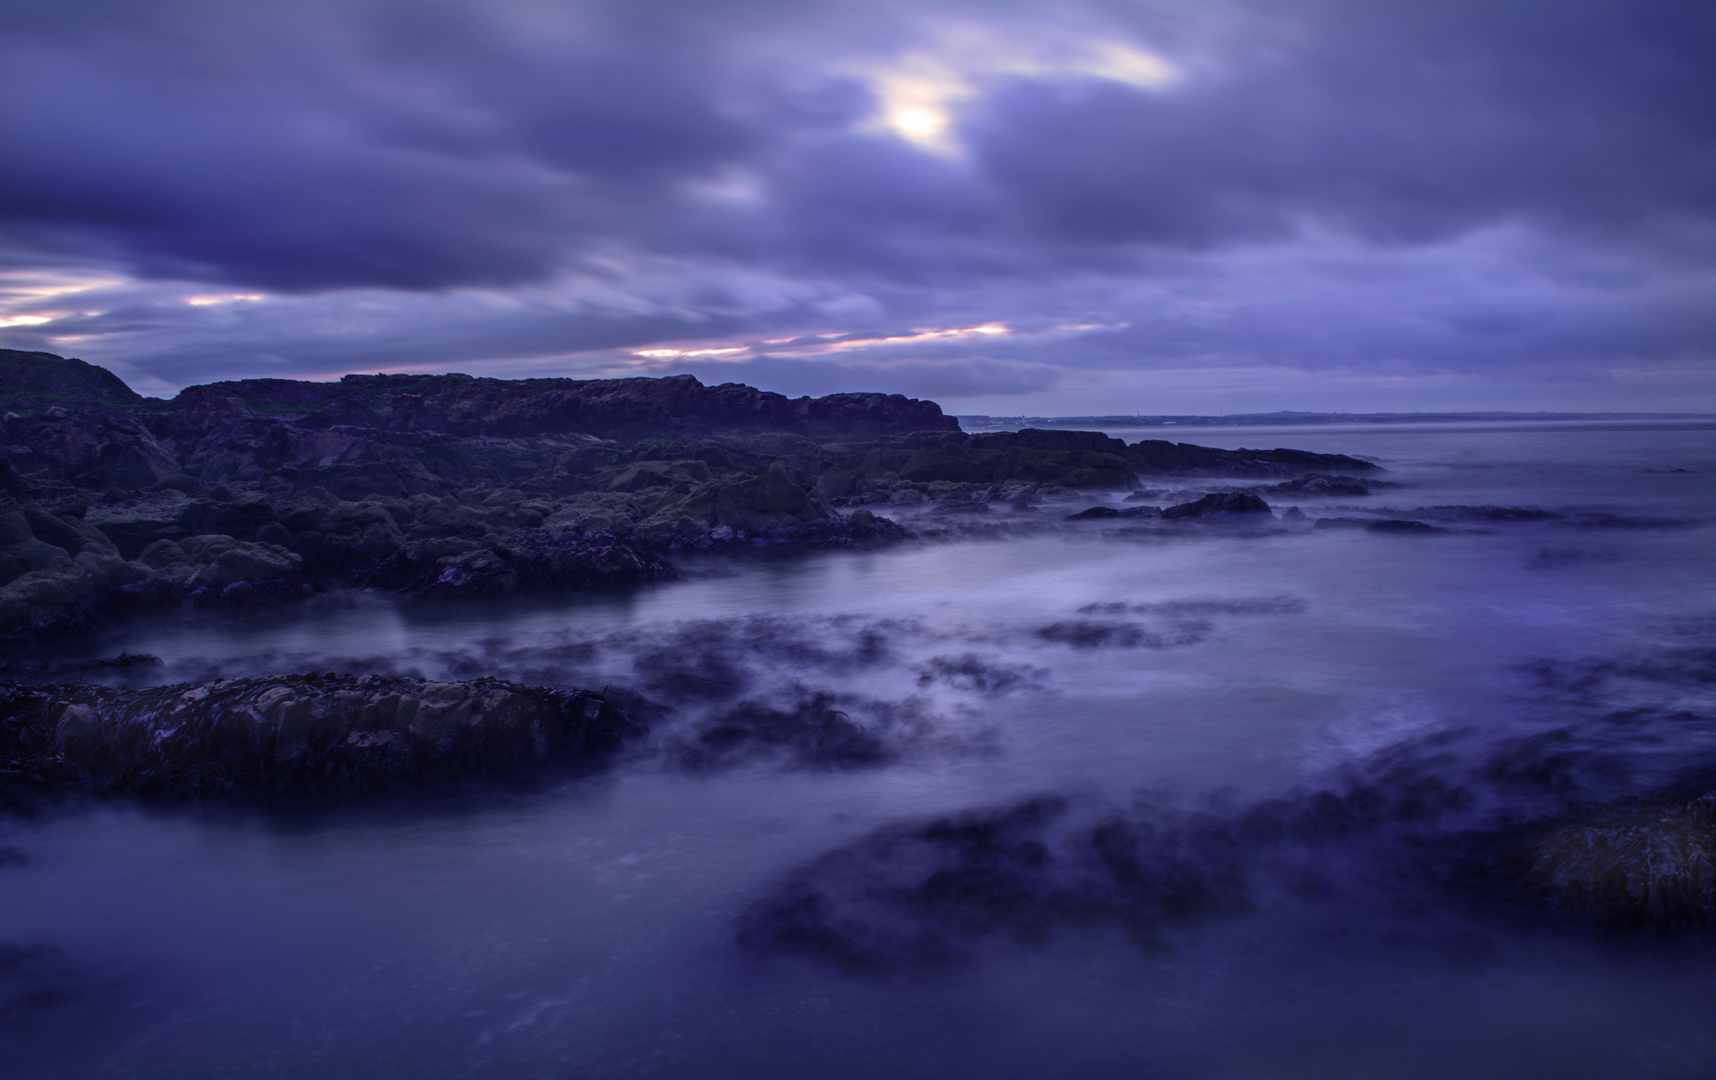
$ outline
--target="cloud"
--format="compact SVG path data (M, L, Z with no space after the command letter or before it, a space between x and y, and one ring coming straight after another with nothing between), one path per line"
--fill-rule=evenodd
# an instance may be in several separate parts
M1594 2L1571 5L1397 3L1020 6L485 4L11 5L1 11L0 344L84 355L160 387L249 374L316 375L382 369L597 373L688 365L801 387L904 389L971 399L1101 400L1117 384L1197 397L1291 376L1362 407L1402 404L1352 398L1463 386L1480 408L1497 387L1581 387L1595 408L1710 400L1716 244L1716 10L1704 3Z

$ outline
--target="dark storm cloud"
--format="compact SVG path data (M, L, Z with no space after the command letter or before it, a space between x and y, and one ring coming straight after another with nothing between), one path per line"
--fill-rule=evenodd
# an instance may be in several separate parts
M8 164L0 190L5 225L15 244L114 257L136 274L292 290L378 285L409 289L502 284L539 279L569 258L568 242L607 233L611 203L639 202L638 191L736 154L750 142L746 131L712 113L706 92L710 79L696 55L619 24L592 27L589 46L533 55L521 27L504 36L478 11L435 5L334 9L296 6L228 9L172 7L65 9L63 21L29 9L36 19L8 32L6 138L21 151Z
M1707 271L1716 243L1716 5L1618 2L888 7L818 4L13 4L0 11L0 271L120 276L139 284L93 313L12 305L53 322L0 330L9 345L113 356L170 383L246 373L221 365L274 364L304 374L403 365L462 367L600 353L609 367L654 342L742 340L754 347L747 371L812 388L862 383L959 395L1038 392L1069 374L1185 364L1425 371L1500 369L1601 381L1605 365L1696 364L1716 336ZM775 360L761 339L822 329L876 335L1000 319L1010 326L1100 324L1086 336L1013 336L954 349ZM876 122L905 79L949 124L940 146ZM1130 78L1098 63L1058 61L1095 41L1161 57L1174 78ZM250 310L185 307L184 288L283 296Z
M977 125L975 141L987 175L1049 240L1145 241L1194 247L1291 236L1307 219L1389 244L1433 241L1496 222L1526 218L1556 229L1621 230L1680 215L1710 217L1716 205L1716 94L1716 9L1708 5L1513 4L1355 4L1305 9L1291 30L1184 92L1150 93L1105 82L1066 86L1026 79L998 94Z

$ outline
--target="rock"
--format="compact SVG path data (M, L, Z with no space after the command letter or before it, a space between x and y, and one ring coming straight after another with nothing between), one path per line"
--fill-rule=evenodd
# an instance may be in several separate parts
M430 591L447 594L480 595L491 595L511 592L519 586L518 576L509 562L494 551L480 548L460 555L443 557L437 561L437 574L428 587Z
M1066 520L1072 521L1083 520L1098 520L1116 518L1152 518L1164 516L1162 509L1153 505L1133 505L1117 508L1098 505L1068 516Z
M72 556L87 550L116 555L118 549L105 534L77 518L69 516L56 516L34 506L26 506L24 513L31 531L38 539L62 549Z
M139 555L138 563L162 575L186 592L202 589L222 590L240 581L256 586L278 583L298 575L303 559L295 553L276 545L242 541L221 534L186 538L179 542L159 540Z
M64 549L45 542L33 535L28 520L23 513L15 511L0 511L0 586L11 583L26 574L69 559L69 553Z
M78 554L73 561L80 568L91 577L99 589L116 589L145 580L149 575L149 567L136 563L129 563L115 555L87 550Z
M830 770L870 767L892 761L897 754L880 732L854 721L847 713L836 708L832 694L806 694L789 711L753 701L743 701L703 727L694 738L681 742L674 753L681 766L697 771L707 771L747 761L783 759L793 767Z
M0 588L0 635L30 630L56 629L77 624L83 620L102 585L89 570L77 564L62 554L58 560L23 574Z
M1258 490L1278 494L1296 494L1314 496L1329 496L1358 497L1372 494L1370 488L1358 481L1348 477L1316 473L1311 473Z
M151 493L108 505L92 507L85 516L84 521L97 529L114 543L122 557L135 559L151 544L158 540L177 540L192 534L182 522L192 501L181 492L171 491Z
M802 524L837 520L836 512L821 495L795 482L778 460L763 475L736 481L714 481L694 487L686 483L675 487L638 527L639 535L652 542L662 542L673 536L702 532L722 526L750 536Z
M165 479L183 475L176 454L152 432L138 413L94 406L83 406L74 411L51 410L12 424L13 438L28 449L35 465L55 477L88 489L131 491L143 490Z
M518 777L545 768L593 764L640 730L595 692L525 686L493 678L451 683L314 673L118 691L82 683L39 686L0 683L0 771L54 789L180 797L325 797L469 779Z
M1344 455L1315 453L1288 449L1260 450L1226 450L1158 440L1143 440L1126 448L1125 456L1138 473L1147 475L1284 477L1304 473L1374 473L1384 471L1373 463Z
M1391 519L1369 522L1364 526L1365 531L1375 533L1408 534L1436 534L1445 533L1449 531L1423 522L1410 520Z
M496 595L524 589L592 588L672 579L676 574L659 554L621 541L606 533L586 534L573 529L544 529L523 530L483 543L453 538L413 541L364 577L367 584L444 596Z
M10 414L0 499L19 498L25 536L10 517L0 531L0 586L36 574L7 599L7 628L98 615L109 604L181 598L236 603L304 588L355 584L478 595L534 587L602 585L672 576L665 553L747 546L841 546L898 541L906 531L885 518L839 517L833 506L936 502L939 512L981 513L1003 503L1026 510L1047 492L1133 489L1137 461L1190 470L1291 474L1370 464L1294 451L1227 451L1178 446L1168 456L1093 432L1032 430L967 435L932 403L873 393L790 399L734 383L708 387L693 378L505 381L464 376L350 376L334 384L249 379L188 388L170 403L142 400L102 370L42 353L4 354L0 382L30 397L25 412ZM207 553L192 540L209 537L258 546ZM42 597L71 594L77 610L51 611ZM106 558L69 562L91 551Z
M26 492L27 484L23 476L12 463L9 456L0 455L0 495L22 496Z
M1244 492L1228 492L1211 494L1192 502L1172 506L1161 511L1161 518L1171 520L1236 521L1257 520L1272 513L1268 504L1256 495Z
M14 411L27 415L37 410L52 407L69 408L82 404L122 407L135 406L144 400L108 369L75 359L62 358L50 353L0 349L0 411Z
M1375 523L1375 519L1351 517L1336 517L1332 518L1318 518L1313 521L1313 527L1318 530L1357 529L1366 527Z
M974 489L962 486L949 492L935 504L934 512L942 514L951 513L987 513L990 509L988 503L989 493L988 489Z
M604 485L606 490L617 492L633 492L652 487L670 486L680 483L700 483L711 479L712 473L707 464L699 460L686 461L642 461L621 467Z
M1707 791L1649 800L1625 799L1562 816L1529 828L1515 849L1513 863L1529 887L1552 908L1615 929L1684 930L1716 926L1716 795Z
M255 413L264 410L321 427L348 426L494 437L570 433L623 438L647 438L731 430L795 432L830 437L958 428L934 403L881 394L839 394L819 399L792 399L733 383L708 388L691 376L597 380L540 379L519 383L457 375L348 375L337 383L297 383L284 380L245 380L192 388L181 394L189 408L211 409L210 400L230 400Z

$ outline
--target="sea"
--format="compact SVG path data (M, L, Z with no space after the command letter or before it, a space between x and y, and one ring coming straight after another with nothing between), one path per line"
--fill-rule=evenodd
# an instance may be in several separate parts
M293 808L71 801L0 817L0 1076L29 1078L1172 1078L1639 1078L1716 1076L1716 952L1709 929L1668 933L1599 924L1533 901L1532 862L1503 850L1534 823L1663 788L1716 764L1716 423L1563 421L1114 429L1113 436L1362 455L1383 467L1369 496L1268 493L1269 521L1228 525L1067 516L1127 493L1083 493L951 514L931 505L876 508L919 534L886 549L687 557L679 580L617 591L448 604L353 591L251 612L163 611L93 630L56 654L67 663L131 652L163 661L113 678L159 683L322 670L606 688L649 723L650 734L604 768L507 787ZM1252 481L1146 477L1143 503L1163 505Z

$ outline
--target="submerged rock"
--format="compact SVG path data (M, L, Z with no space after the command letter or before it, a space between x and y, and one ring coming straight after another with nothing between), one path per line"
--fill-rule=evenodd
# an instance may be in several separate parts
M40 685L0 684L0 779L28 787L161 796L332 796L468 779L520 776L548 766L590 763L641 730L595 692L526 686L491 677L463 683L313 673L123 691L84 684Z

